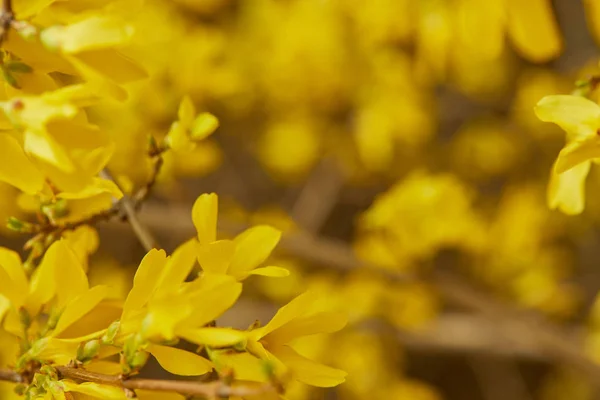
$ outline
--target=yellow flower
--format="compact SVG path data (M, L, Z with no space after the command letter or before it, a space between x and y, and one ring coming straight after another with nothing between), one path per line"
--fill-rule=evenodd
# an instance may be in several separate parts
M178 150L188 150L194 148L196 143L204 139L213 133L219 127L219 121L215 116L209 113L205 112L197 114L194 106L189 96L185 96L181 102L178 113L178 120L172 124L166 138L166 142L171 149Z
M120 191L108 182L99 180L96 176L108 161L113 151L112 145L107 135L99 131L97 127L87 123L85 116L77 107L86 103L94 97L85 86L78 85L46 93L41 96L23 96L0 103L2 108L19 133L14 135L6 133L0 134L0 151L4 161L0 170L0 179L30 194L36 194L42 190L46 179L50 180L57 189L67 192L78 192L85 189L89 192L84 198L107 190L120 198Z
M346 316L338 312L324 311L318 298L314 292L309 291L297 297L285 306L280 309L269 323L263 327L248 332L247 351L260 359L273 363L276 372L281 373L289 371L296 380L311 385L321 387L329 387L338 385L345 380L346 375L344 371L329 367L307 358L298 353L292 346L295 340L302 337L323 333L330 333L342 329L346 323ZM215 355L215 362L223 366L234 368L236 376L241 376L240 379L261 380L259 375L253 374L247 369L251 367L256 371L247 355L234 355L221 353Z
M101 92L112 96L123 101L128 95L119 85L147 77L145 71L133 61L116 50L116 47L122 46L128 43L133 34L133 28L116 17L94 15L65 26L51 26L42 31L40 37L43 44L49 49L60 53L84 79Z
M139 348L152 354L165 369L175 374L184 375L200 375L212 370L212 363L196 354L173 348L156 344L165 341L181 338L202 345L208 345L220 347L228 346L245 341L245 333L227 328L206 328L205 326L218 317L234 304L241 292L241 285L232 278L225 275L208 280L201 278L191 282L184 283L195 262L195 242L189 241L181 246L168 258L163 250L151 250L143 259L134 278L133 287L126 300L124 305L117 342L122 343L134 336L139 339Z
M283 268L273 266L259 267L269 256L281 238L281 231L266 225L261 225L250 228L238 235L232 240L216 240L216 234L218 207L218 198L215 193L201 195L196 201L192 210L192 219L196 227L198 240L197 257L199 263L206 275L215 275L226 274L241 281L251 275L261 275L275 277L287 276L289 272Z
M565 147L561 150L553 167L548 192L548 203L551 208L557 208L568 214L577 214L582 212L584 208L584 183L590 168L591 162L600 157L600 106L596 103L583 97L570 95L554 95L545 97L535 106L535 112L538 118L545 122L554 122L567 132L567 142Z

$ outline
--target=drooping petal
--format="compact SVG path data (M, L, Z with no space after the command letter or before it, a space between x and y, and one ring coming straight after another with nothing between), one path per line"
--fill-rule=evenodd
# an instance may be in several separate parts
M560 152L557 158L555 166L556 173L562 173L580 164L596 158L600 158L600 136L593 136L586 139L578 140L568 143Z
M197 258L201 267L205 272L217 274L225 274L232 260L235 250L235 245L233 241L229 240L220 240L205 244L200 244L197 248Z
M3 161L0 164L0 180L9 184L28 194L35 194L41 191L44 185L44 176L27 157L16 139L7 134L0 133L0 159Z
M249 275L258 275L272 277L285 277L289 276L290 272L286 269L281 267L273 266L267 266L265 267L257 268L249 272Z
M171 347L152 344L148 346L147 351L151 353L165 370L174 374L184 376L198 376L210 372L213 368L212 362L194 353Z
M544 122L551 122L557 124L569 134L569 141L581 138L585 138L596 135L597 130L600 128L600 106L594 102L581 96L565 95L551 95L543 98L538 102L534 109L537 117Z
M55 280L60 287L57 291L57 306L62 307L79 295L87 291L89 284L83 266L75 253L69 246L67 240L61 239L50 246L45 255L43 262L51 263L56 265L55 274Z
M304 315L310 308L315 301L315 293L308 291L295 298L286 305L280 308L268 324L262 327L252 331L253 335L259 338L263 337L288 323L294 319Z
M51 49L58 50L66 54L74 54L86 51L112 47L124 44L130 39L133 34L133 28L125 24L118 19L101 16L91 16L91 17L66 26L54 26L47 28L42 31L40 36L43 44Z
M262 264L269 256L281 238L281 231L266 225L260 225L248 229L244 232L235 238L236 250L230 266L228 272L231 276L243 275Z
M148 300L151 296L155 288L161 273L167 262L167 257L164 250L151 249L142 260L134 277L133 287L126 299L123 311L123 318L126 318L133 311L142 307Z
M23 305L29 289L29 283L19 255L15 252L0 246L0 270L3 270L6 274L5 278L0 278L0 287L7 286L5 290L13 293L13 296L9 296L14 306L18 308ZM0 293L4 290L0 289Z
M292 371L294 378L303 383L314 386L321 387L331 387L336 386L344 382L347 375L347 373L341 370L324 365L309 359L299 354L289 346L282 346L274 350L273 354Z
M195 202L192 209L192 219L197 231L198 239L201 244L207 244L216 240L218 206L218 196L214 193L200 195Z
M199 345L204 345L212 347L229 347L240 344L246 345L245 344L248 335L245 332L230 328L210 327L212 328L203 328L189 329L178 332L178 336L179 336L186 340Z
M125 394L124 390L118 387L100 384L92 382L86 382L79 384L69 380L61 380L60 382L65 392L71 392L80 393L94 398L110 400L127 400L129 397Z
M72 299L66 306L57 323L56 327L52 333L52 336L57 337L69 327L95 308L106 296L108 291L106 286L96 286L92 288Z
M346 325L347 321L346 315L340 312L321 312L302 318L298 318L293 320L287 324L267 335L267 342L271 345L284 345L299 337L322 333L332 333L340 330Z
M582 163L571 169L560 174L556 173L554 167L552 170L547 195L548 205L550 209L558 209L568 215L573 215L581 213L585 206L585 181L590 169L591 161L587 161Z

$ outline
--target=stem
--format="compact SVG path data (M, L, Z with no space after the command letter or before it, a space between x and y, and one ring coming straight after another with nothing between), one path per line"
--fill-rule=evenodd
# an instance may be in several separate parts
M145 390L163 392L170 392L196 396L203 396L209 398L215 398L235 396L248 396L275 391L274 385L269 384L263 384L252 387L250 386L243 386L233 387L222 382L216 381L207 383L203 382L170 380L138 379L132 379L124 380L119 376L109 375L91 372L80 368L75 368L64 366L57 366L56 369L61 379L69 379L82 382L90 382L119 387L123 389L136 390L140 389ZM18 383L23 382L23 378L16 372L9 370L0 370L0 380Z
M141 222L137 216L136 208L132 199L132 198L125 194L119 201L119 204L127 217L127 219L139 241L147 252L156 247L157 247L156 242L152 235L148 230ZM106 168L99 174L104 178L112 181L122 190L120 186L113 177L109 170Z

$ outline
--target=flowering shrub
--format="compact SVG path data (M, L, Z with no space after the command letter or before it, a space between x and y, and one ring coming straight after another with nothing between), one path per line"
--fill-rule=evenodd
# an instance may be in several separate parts
M557 369L538 385L543 398L585 399L600 376L599 306L593 283L577 284L590 251L584 245L594 234L599 210L594 201L585 202L586 180L596 180L592 166L600 157L600 72L595 64L584 68L573 88L559 58L570 45L560 30L574 29L548 0L374 0L369 2L308 0L2 0L0 8L0 216L7 221L0 253L0 399L224 399L416 399L463 398L438 381L438 372L422 373L411 363L423 351L468 355L483 395L527 400L527 383L511 362L498 374L484 362L491 355L519 360L535 358ZM588 34L600 41L600 3L584 1Z

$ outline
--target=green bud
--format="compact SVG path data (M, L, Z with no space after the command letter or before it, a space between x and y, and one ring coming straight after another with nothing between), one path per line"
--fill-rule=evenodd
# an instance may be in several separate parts
M118 320L114 322L108 327L106 333L102 336L101 340L103 344L113 344L115 338L118 333L120 326L120 321Z
M58 380L58 376L57 372L52 366L48 365L45 365L40 368L40 373L45 375L54 380Z
M129 361L129 366L134 370L138 370L142 368L147 362L150 354L144 351L137 351Z
M14 392L19 396L23 396L25 393L27 389L27 385L20 383L22 384L17 384L14 388Z
M100 340L92 340L81 344L78 349L77 354L77 360L84 363L90 361L96 357L99 351L101 344Z
M14 217L9 217L7 221L7 227L12 230L17 232L24 233L29 232L31 229L31 224L28 223L20 220Z

